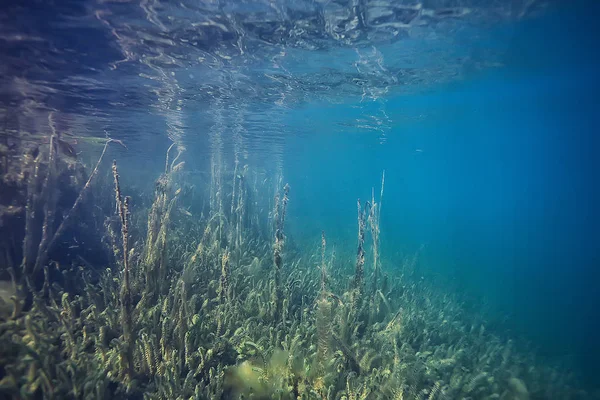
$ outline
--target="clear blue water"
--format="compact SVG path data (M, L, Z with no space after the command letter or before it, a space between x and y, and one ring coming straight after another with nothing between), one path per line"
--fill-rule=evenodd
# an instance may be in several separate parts
M419 94L390 96L384 103L391 124L384 143L378 143L375 132L339 132L335 122L359 116L345 105L310 107L300 111L308 132L287 145L286 159L294 166L286 171L296 196L290 206L290 219L297 218L298 229L315 237L323 226L337 226L349 241L354 235L355 203L341 199L370 197L370 186L378 190L381 171L386 170L382 223L384 254L395 260L424 246L422 253L422 269L449 279L462 290L485 299L495 318L502 319L514 332L525 335L545 353L554 356L572 355L591 382L596 382L598 346L598 267L600 263L600 236L596 228L600 222L598 182L600 177L600 141L599 58L595 8L565 6L538 19L492 28L491 37L506 44L500 68L470 73L463 80L436 85ZM381 105L370 106L375 114Z
M421 251L417 272L483 307L490 322L532 342L550 360L567 360L591 387L597 384L600 243L600 157L600 57L597 22L600 9L594 2L461 1L390 2L439 12L438 16L396 17L395 26L364 16L370 27L352 29L340 10L354 9L346 2L229 2L85 1L3 3L0 7L0 99L5 125L32 132L48 131L48 112L53 111L56 126L77 136L122 138L129 150L114 148L117 160L131 173L123 177L125 183L146 192L162 168L164 150L172 140L185 148L186 171L202 186L212 156L230 161L236 155L253 168L281 174L291 187L288 215L290 237L300 246L316 245L324 229L333 245L353 251L356 239L356 199L370 199L372 186L377 194L384 169L386 182L381 221L383 266L392 273L406 256ZM442 16L451 5L454 15Z

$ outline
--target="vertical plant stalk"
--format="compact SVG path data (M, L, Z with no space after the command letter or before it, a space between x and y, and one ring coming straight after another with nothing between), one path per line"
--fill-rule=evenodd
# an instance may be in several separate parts
M332 308L332 304L325 294L322 294L317 301L315 321L317 336L317 354L316 358L317 368L317 374L324 377L326 369L326 363L330 360L331 352L331 338L333 315Z
M167 150L166 154L165 165L165 174L168 173L169 173L170 169L170 162L169 164L170 158L170 152L172 149L176 144L177 143L172 143ZM173 162L173 163L177 161L178 158L180 153L179 152L174 161Z
M227 312L226 307L230 303L231 299L231 294L229 282L230 271L229 270L229 250L226 248L222 256L221 261L221 273L219 285L219 295L218 297L221 310L219 313L217 324L217 338L223 333L223 321L224 317Z
M353 278L352 287L353 297L352 301L354 310L356 313L362 302L362 297L364 289L364 275L365 253L364 247L366 220L365 222L366 213L369 205L368 201L365 205L364 210L361 206L360 199L357 201L358 217L358 237L357 254L354 279Z
M146 281L145 290L148 294L152 293L154 296L158 296L160 292L160 283L159 272L161 268L162 256L164 252L161 240L162 223L167 209L167 204L168 176L164 174L157 180L154 200L148 217L147 230L147 234L144 252L144 261L145 277Z
M320 270L321 274L321 281L320 279L321 287L321 292L322 296L325 293L326 289L326 263L325 259L326 241L325 235L324 231L322 231L321 252L321 266Z
M286 184L283 190L283 197L280 205L278 199L276 199L275 220L275 240L273 253L274 257L274 278L275 284L273 300L275 305L274 314L274 319L277 321L281 315L283 299L283 292L281 278L282 258L282 254L284 243L284 225L286 213L286 207L288 202L289 188L290 188L288 184Z
M25 222L25 234L23 242L23 256L21 264L22 279L27 279L30 275L37 261L39 246L38 238L35 231L37 216L36 210L38 205L39 199L38 187L40 178L40 168L43 158L43 153L39 152L35 159L32 161L33 165L31 174L28 178ZM37 241L38 246L35 245Z
M221 259L221 274L220 281L219 302L224 305L226 302L231 300L231 295L229 287L229 278L230 274L229 259L229 250L225 248L225 251Z
M385 170L383 170L382 174L382 178L380 194L379 203L380 205L378 209L378 221L380 220L379 218L381 214L381 205L383 197L384 192L385 174Z
M231 201L230 218L233 219L234 213L236 211L236 207L235 206L237 198L236 197L236 191L238 176L238 169L239 163L238 158L236 153L234 167L232 187Z
M42 189L41 198L44 203L43 208L44 218L42 226L42 232L41 239L38 246L37 256L34 268L34 275L40 269L42 264L45 263L48 245L49 244L52 227L54 223L54 217L56 209L56 194L55 190L56 174L56 139L55 135L51 135L47 170Z
M224 216L223 191L222 182L223 176L221 164L221 152L220 145L216 148L211 157L211 176L210 199L210 213L216 213L221 216ZM219 218L218 223L218 229L216 232L218 242L221 243L223 238L223 228L224 230L223 218ZM220 142L219 138L216 142Z
M121 314L120 318L123 330L123 335L125 350L126 369L125 374L128 380L132 379L134 370L133 353L135 339L133 330L132 311L132 302L130 282L130 269L128 255L128 237L129 215L129 206L130 198L126 196L123 200L120 187L117 165L113 160L112 170L114 179L115 191L115 198L121 225L123 260L123 270L121 287L120 292Z
M317 307L316 312L317 348L317 355L316 359L317 373L321 378L325 373L325 365L330 356L331 342L331 334L332 326L331 322L333 318L331 301L328 298L328 294L326 290L326 263L325 259L326 243L325 234L323 230L321 238L321 261L320 272L321 276L320 283L320 293L316 302Z
M170 200L169 192L171 190L173 174L183 168L184 162L176 163L182 153L180 150L170 164L170 153L175 144L172 144L167 151L165 165L165 171L159 178L156 183L154 199L148 218L147 229L147 235L143 253L144 255L143 271L138 272L144 276L145 282L143 297L145 302L151 297L155 299L167 288L165 277L166 277L166 259L168 228L171 212L176 198L181 191L179 188Z
M230 213L229 217L230 225L228 235L228 245L239 253L241 254L242 232L242 227L244 212L244 178L247 166L244 166L243 170L240 174L239 167L239 162L236 156L233 179L232 183L233 187L232 189Z
M185 282L182 278L180 281L180 303L178 319L177 326L179 345L178 344L179 352L180 368L183 368L186 359L185 355L186 341L186 334L189 334L188 327L188 320L187 297L185 285Z
M42 249L42 243L40 243L40 252L37 257L34 272L36 272L46 262L48 253L50 252L57 241L62 235L73 217L78 207L83 200L85 195L89 189L94 178L98 174L99 167L107 150L108 146L111 142L116 142L124 146L124 145L120 140L108 139L105 143L104 147L100 156L86 183L81 190L73 205L65 217L64 217L59 226L47 244Z
M379 274L379 226L376 214L379 204L373 202L373 206L371 208L368 219L369 225L371 229L371 233L373 244L373 275L372 288L371 295L375 295L378 286Z
M31 272L32 267L36 261L37 254L34 242L34 228L36 216L35 210L37 202L37 197L36 193L37 189L37 184L39 177L39 171L42 158L42 153L40 152L35 159L31 161L33 166L31 174L28 178L25 223L25 234L23 242L23 255L21 265L22 278L27 278Z
M378 282L381 274L380 267L380 225L381 207L384 189L385 171L383 171L382 178L379 202L375 203L374 188L372 191L372 197L368 220L371 232L373 243L373 270L372 295L375 295L378 289Z
M244 165L242 175L241 173L239 180L236 211L237 215L236 226L235 230L236 234L235 242L236 248L240 249L239 254L242 253L240 248L243 242L243 232L245 212L246 207L245 200L247 193L245 184L246 184L245 177L247 173L247 165Z

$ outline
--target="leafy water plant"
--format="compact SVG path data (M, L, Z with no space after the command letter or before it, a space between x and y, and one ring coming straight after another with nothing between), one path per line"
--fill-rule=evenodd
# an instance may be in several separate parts
M158 179L149 211L136 210L134 199L124 195L116 162L112 165L111 201L116 214L107 216L107 250L113 253L113 265L90 266L75 258L70 265L57 266L50 256L44 261L31 260L45 233L31 234L18 276L33 283L19 289L27 295L15 295L13 310L0 321L0 395L6 398L117 399L444 399L587 399L593 396L578 389L574 380L564 370L547 367L521 346L487 331L486 325L464 311L459 302L426 282L387 268L384 275L379 249L379 227L383 181L379 202L358 203L357 257L330 257L324 232L318 250L298 248L283 233L290 187L286 185L275 203L273 236L268 234L268 224L256 224L248 196L259 193L236 167L229 194L215 177L219 189L211 192L213 208L205 216L178 218L176 205L185 202L180 173L184 165L168 156L164 173ZM36 203L48 176L46 165L54 155L40 157L31 184L36 194L27 200ZM42 227L45 219L30 217L24 222ZM365 285L365 267L373 274L373 285ZM271 198L254 198L268 205ZM43 276L34 275L36 262ZM37 162L28 159L33 172ZM86 187L97 172L90 173ZM227 169L221 164L219 176ZM146 219L132 217L136 212ZM372 254L372 264L365 261Z

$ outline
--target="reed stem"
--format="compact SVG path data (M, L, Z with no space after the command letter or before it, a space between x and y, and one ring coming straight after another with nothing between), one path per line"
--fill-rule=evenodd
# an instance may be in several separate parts
M120 318L122 326L125 351L126 369L125 373L128 380L132 379L134 371L133 355L135 338L133 329L132 310L132 303L130 277L130 272L128 244L129 210L130 197L122 197L116 160L114 160L112 167L115 189L115 198L121 225L123 260L123 270L120 294L121 314Z

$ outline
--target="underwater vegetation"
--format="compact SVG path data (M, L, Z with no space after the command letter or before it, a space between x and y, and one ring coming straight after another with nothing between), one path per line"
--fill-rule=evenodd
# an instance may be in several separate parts
M61 149L61 138L52 134L47 144L1 150L0 231L1 235L0 336L0 397L19 399L403 399L443 399L590 399L568 371L546 365L517 343L489 332L480 318L466 314L458 301L413 275L417 256L407 259L404 265L385 270L380 251L380 226L384 179L377 197L374 190L369 201L358 201L356 254L340 255L327 246L327 232L323 233L318 246L311 249L297 248L285 235L287 204L293 200L293 187L259 182L248 167L240 168L236 162L233 174L225 174L225 166L213 165L210 187L206 188L200 213L188 211L194 200L184 179L183 147L173 145L167 152L164 171L157 179L150 207L137 207L136 195L120 184L125 173L114 160L110 168L102 160L119 141L107 140L94 167L87 172L81 163ZM94 250L65 252L64 246L83 225L97 229Z

